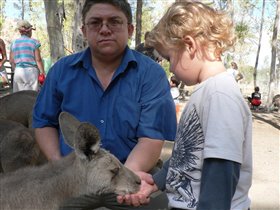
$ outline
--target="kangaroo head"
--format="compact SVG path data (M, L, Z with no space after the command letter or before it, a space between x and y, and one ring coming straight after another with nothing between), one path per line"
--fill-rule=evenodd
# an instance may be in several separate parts
M127 168L114 156L100 147L100 136L97 128L89 123L87 122L81 122L68 113L62 112L59 117L59 122L62 133L67 144L74 148L77 156L80 160L80 168L82 167L87 177L87 192L98 194L105 193L110 193L123 194L132 193L138 191L141 183L140 178Z

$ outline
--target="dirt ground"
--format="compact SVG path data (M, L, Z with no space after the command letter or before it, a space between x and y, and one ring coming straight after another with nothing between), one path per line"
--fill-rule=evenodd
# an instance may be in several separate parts
M280 149L280 132L279 127L277 128L273 126L275 122L279 124L279 114L273 117L263 116L258 115L256 116L253 112L253 181L251 189L249 194L252 200L251 210L280 210L280 194L279 196L280 187L279 183L280 167L279 155Z

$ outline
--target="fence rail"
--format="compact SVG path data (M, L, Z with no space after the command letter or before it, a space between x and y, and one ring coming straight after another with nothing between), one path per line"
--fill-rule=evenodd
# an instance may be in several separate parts
M12 70L11 66L9 62L9 60L7 60L4 65L5 69L9 82L9 87L11 87L12 89L13 84L14 72Z

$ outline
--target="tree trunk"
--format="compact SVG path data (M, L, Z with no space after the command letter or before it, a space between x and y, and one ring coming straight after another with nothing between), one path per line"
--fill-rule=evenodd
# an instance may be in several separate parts
M255 64L253 76L254 78L254 87L258 86L257 85L257 72L259 57L261 46L262 33L263 29L264 17L265 4L265 0L263 0L262 14L261 19L260 32L259 36L259 40L257 52Z
M277 43L277 39L279 23L280 4L280 0L277 1L277 6L275 20L273 30L272 41L271 60L270 76L270 80L269 84L268 93L267 103L269 106L272 102L272 99L275 93L277 87L275 83L276 83L276 61Z
M142 25L142 13L143 1L141 0L137 0L136 18L136 29L135 42L135 46L137 46L141 43L141 39Z
M85 0L76 0L74 1L75 13L73 21L73 31L72 44L72 48L73 52L77 52L83 50L87 45L87 43L83 36L81 29L82 25L82 8L85 2Z
M233 21L234 17L234 8L232 0L228 0L227 3L227 9L230 14L231 17Z
M62 18L60 11L59 13L59 8L57 0L44 0L46 15L47 29L50 43L50 47L51 57L52 62L56 62L57 60L65 55L64 48L64 42L62 33L62 29L63 17Z
M22 9L21 12L21 19L24 20L25 18L25 7L24 0L21 0Z

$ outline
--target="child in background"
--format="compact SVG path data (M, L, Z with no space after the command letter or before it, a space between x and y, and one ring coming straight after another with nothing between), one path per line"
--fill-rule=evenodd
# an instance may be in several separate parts
M260 90L258 86L254 88L254 91L251 95L251 97L248 97L248 101L249 101L252 107L252 109L255 109L261 105L261 93L259 92Z
M227 69L227 71L230 75L234 77L237 82L241 80L244 77L242 73L240 73L239 69L238 71L238 66L235 62L231 62L231 68Z
M170 81L170 88L171 94L174 100L177 100L180 94L178 87L180 85L180 81L177 80L176 76L172 75L174 76L171 76Z
M180 85L180 81L177 79L175 75L173 75L172 77L171 75L170 82L170 88L171 94L173 98L175 104L176 110L176 114L177 122L179 121L181 109L181 105L179 100L180 92L178 86Z
M238 85L232 76L228 75L221 59L222 53L232 46L235 41L233 23L227 14L217 11L202 3L196 2L178 2L173 4L152 31L148 42L150 46L155 47L161 55L170 62L170 71L174 73L176 77L187 85L197 85L192 94L183 112L179 123L175 142L171 158L166 162L161 170L153 176L155 184L142 178L142 187L138 193L124 196L118 196L118 202L136 206L149 203L151 193L160 190L165 190L169 201L168 205L170 209L193 209L206 210L249 209L251 202L248 195L252 180L252 120L251 113L240 92ZM148 204L144 209L153 209Z

